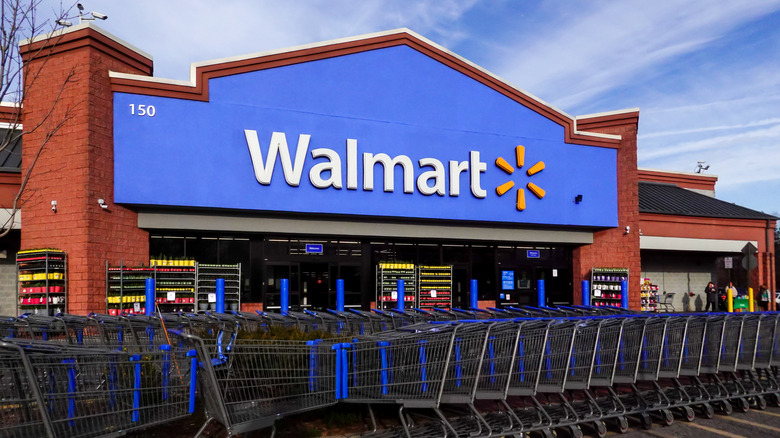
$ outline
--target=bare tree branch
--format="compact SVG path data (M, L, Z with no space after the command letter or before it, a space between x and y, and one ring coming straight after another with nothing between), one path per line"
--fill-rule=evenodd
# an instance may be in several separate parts
M76 2L65 8L60 1L58 10L53 9L47 14L50 18L42 21L38 19L39 12L43 4L43 0L0 0L0 14L2 22L0 28L0 102L6 103L0 110L0 121L6 129L0 140L0 153L29 134L43 131L38 144L24 143L22 147L36 151L29 162L25 162L25 171L14 200L9 219L0 228L0 238L6 236L10 231L25 197L25 191L36 164L46 147L65 124L75 116L75 110L81 102L62 108L61 96L69 85L75 81L75 71L71 70L63 78L56 96L52 100L43 117L33 125L22 120L23 104L24 98L38 82L57 45L63 36L63 32L58 32L60 20L67 19ZM34 50L25 54L26 59L36 59L36 65L34 69L26 67L18 47L23 40L28 42L28 47L38 47ZM33 38L42 35L49 35L44 44L32 45Z

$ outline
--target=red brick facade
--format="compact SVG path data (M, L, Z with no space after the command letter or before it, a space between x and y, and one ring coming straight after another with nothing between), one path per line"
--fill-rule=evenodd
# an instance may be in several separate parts
M641 263L639 245L639 218L637 160L637 149L638 111L629 111L610 115L587 116L577 119L577 129L585 131L616 135L622 137L617 152L618 222L617 228L594 232L593 244L579 247L573 250L572 260L574 298L575 304L582 304L582 280L590 280L591 269L595 267L618 268L629 268L629 308L640 309L639 278L641 270ZM626 234L626 226L631 228Z
M148 234L137 227L137 214L113 203L113 96L109 83L109 71L151 75L151 61L92 28L88 27L49 39L36 41L20 47L25 63L25 96L23 118L25 128L29 131L35 126L42 125L24 137L22 174L32 165L36 153L56 124L64 121L63 125L46 144L33 170L23 196L24 223L21 244L22 249L46 247L62 249L69 255L68 280L68 312L80 314L105 310L105 261L135 264L148 261ZM99 198L103 198L110 208L104 210L98 203ZM57 212L52 211L51 201L57 201ZM62 88L69 73L73 79Z

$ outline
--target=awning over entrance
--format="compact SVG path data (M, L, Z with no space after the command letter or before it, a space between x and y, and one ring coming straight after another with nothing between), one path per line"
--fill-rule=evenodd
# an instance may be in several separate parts
M649 236L640 236L640 250L660 250L683 251L730 253L741 253L746 244L750 243L757 247L757 241L731 240L708 239L669 237Z
M274 218L260 217L195 214L154 213L138 213L138 228L151 229L202 230L259 233L305 234L394 238L413 238L463 240L481 240L486 241L562 243L567 244L593 244L593 233L588 231L551 230L493 226L472 226L433 224L411 224L384 222L345 220Z

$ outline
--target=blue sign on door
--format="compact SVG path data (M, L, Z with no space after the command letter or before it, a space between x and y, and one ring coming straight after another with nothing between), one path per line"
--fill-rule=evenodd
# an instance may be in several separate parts
M527 250L527 258L540 258L540 251L538 250Z
M323 245L321 244L306 244L305 252L308 254L322 254L323 252Z
M507 271L502 271L502 290L514 290L514 271L509 270Z

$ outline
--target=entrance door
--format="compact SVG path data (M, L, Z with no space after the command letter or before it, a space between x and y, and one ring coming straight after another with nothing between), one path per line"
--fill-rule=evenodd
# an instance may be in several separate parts
M469 307L470 303L470 293L469 272L468 265L454 265L453 270L452 297L452 306L458 308L464 309Z
M264 290L264 309L279 309L281 302L281 279L289 279L289 306L294 308L301 305L301 299L299 285L299 267L295 264L286 264L282 263L278 264L268 263L266 267Z
M326 263L301 263L301 287L302 303L303 307L310 307L315 310L324 310L329 307L330 277L329 265Z
M534 269L536 280L544 280L545 284L545 297L546 301L545 305L551 306L558 305L571 305L573 301L571 284L570 280L569 271L564 269L538 267ZM537 288L537 284L535 281L533 285L535 295ZM538 302L537 297L537 305L543 304Z
M330 288L328 302L328 309L336 309L336 298L337 288L336 281L340 279L344 280L344 287L345 293L344 300L345 308L360 308L362 305L362 296L361 291L363 290L362 279L362 274L363 266L358 264L340 264L330 266Z

